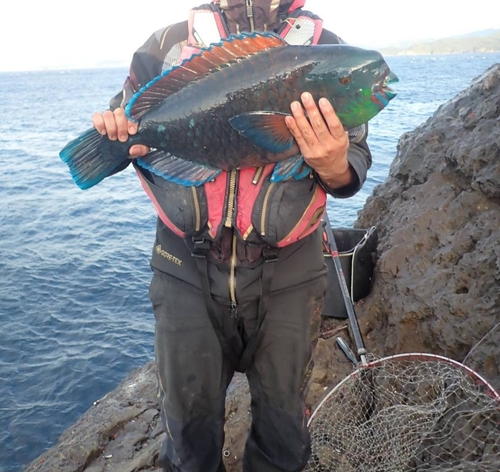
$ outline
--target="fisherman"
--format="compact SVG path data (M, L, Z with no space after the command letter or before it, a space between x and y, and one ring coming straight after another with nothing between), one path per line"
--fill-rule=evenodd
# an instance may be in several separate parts
M309 93L303 93L300 102L290 103L291 115L286 122L311 170L303 178L270 184L270 174L275 165L224 172L212 181L198 187L184 187L162 179L136 165L142 183L153 192L159 215L151 263L153 274L149 292L155 317L155 351L158 374L162 421L166 434L158 461L166 472L220 472L225 470L222 458L226 391L235 371L245 372L250 386L252 422L243 457L243 471L248 472L303 471L310 455L310 439L306 424L305 397L313 366L313 353L318 337L321 311L326 288L326 271L322 249L320 222L325 209L326 193L337 198L349 198L361 189L371 163L366 124L346 133L327 99L315 103ZM123 109L135 92L164 71L196 51L198 47L244 31L275 31L291 44L341 43L340 37L323 28L319 17L302 9L306 0L219 0L190 11L189 20L156 31L135 54L122 91L110 101L110 110L93 115L95 129L112 140L125 141L137 131L137 125L127 120ZM250 217L254 227L250 234L242 234L239 220ZM130 150L131 161L151 150L135 144ZM286 244L286 236L301 231L292 244Z

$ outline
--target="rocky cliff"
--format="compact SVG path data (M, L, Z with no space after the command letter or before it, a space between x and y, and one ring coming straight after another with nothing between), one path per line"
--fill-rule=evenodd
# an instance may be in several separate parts
M496 65L480 77L466 90L438 109L434 115L414 131L401 136L397 154L385 183L376 188L360 214L355 226L362 228L377 226L380 240L372 294L357 304L356 309L368 349L378 355L419 351L441 354L463 362L487 378L496 389L500 388L500 257L500 65ZM98 402L74 425L65 432L56 445L26 467L25 472L115 472L158 471L155 464L162 437L156 399L156 382L153 365L149 364L134 372L112 392ZM249 422L249 396L244 378L237 375L230 387L227 400L226 447L224 453L228 472L239 470L243 446ZM314 408L327 390L350 372L351 366L325 332L318 345L316 365L307 406ZM345 332L345 322L326 319L322 330Z
M385 183L374 190L357 221L358 226L376 225L380 234L379 256L374 287L369 299L358 311L363 321L363 330L370 346L379 353L422 351L438 353L463 362L468 355L467 364L487 377L496 388L500 388L500 327L495 327L500 320L500 67L498 64L482 76L469 88L439 108L433 116L413 132L403 135L399 141L397 154ZM473 346L486 335L478 346Z

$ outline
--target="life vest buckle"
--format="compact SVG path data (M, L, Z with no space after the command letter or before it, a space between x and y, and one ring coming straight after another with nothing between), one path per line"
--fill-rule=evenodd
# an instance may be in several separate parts
M205 258L210 248L211 243L208 239L202 238L199 239L192 236L191 241L192 244L190 245L191 255L196 258Z
M279 248L273 247L266 247L263 249L262 256L263 258L265 263L273 262L277 262L279 259L278 255L279 251Z

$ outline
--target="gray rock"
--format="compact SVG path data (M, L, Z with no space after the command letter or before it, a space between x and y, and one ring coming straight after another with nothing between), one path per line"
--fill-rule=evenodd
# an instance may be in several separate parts
M500 156L500 66L496 65L480 77L466 90L437 110L435 114L413 132L404 134L399 141L398 152L386 181L374 190L355 224L359 229L376 225L379 233L379 252L372 293L355 306L368 350L380 356L406 352L431 352L462 361L485 377L495 388L500 389L500 352L497 347L500 340ZM154 365L150 363L134 372L113 391L100 400L63 434L56 445L26 467L24 472L116 472L157 471L156 461L163 434L159 422ZM241 470L241 456L249 425L249 393L245 378L237 375L229 388L227 399L225 460L228 472ZM353 369L337 348L333 338L319 340L316 352L316 364L307 402L308 409L314 409L327 391ZM324 320L324 330L345 329L345 321Z
M403 135L399 141L398 152L386 181L375 189L356 221L358 227L378 226L380 239L378 260L373 291L357 311L363 326L363 332L369 348L380 355L416 351L439 354L461 361L486 377L496 389L500 388L500 352L497 348L500 335L500 206L500 67L496 65L487 71L466 90L439 108L432 117L414 131Z

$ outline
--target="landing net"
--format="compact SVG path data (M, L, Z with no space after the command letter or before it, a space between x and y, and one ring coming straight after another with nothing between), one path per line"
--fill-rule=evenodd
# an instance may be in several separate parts
M481 376L462 364L444 357L429 354L411 353L373 360L358 368L334 388L316 409L309 421L312 443L312 454L305 472L496 472L500 472L500 396Z

